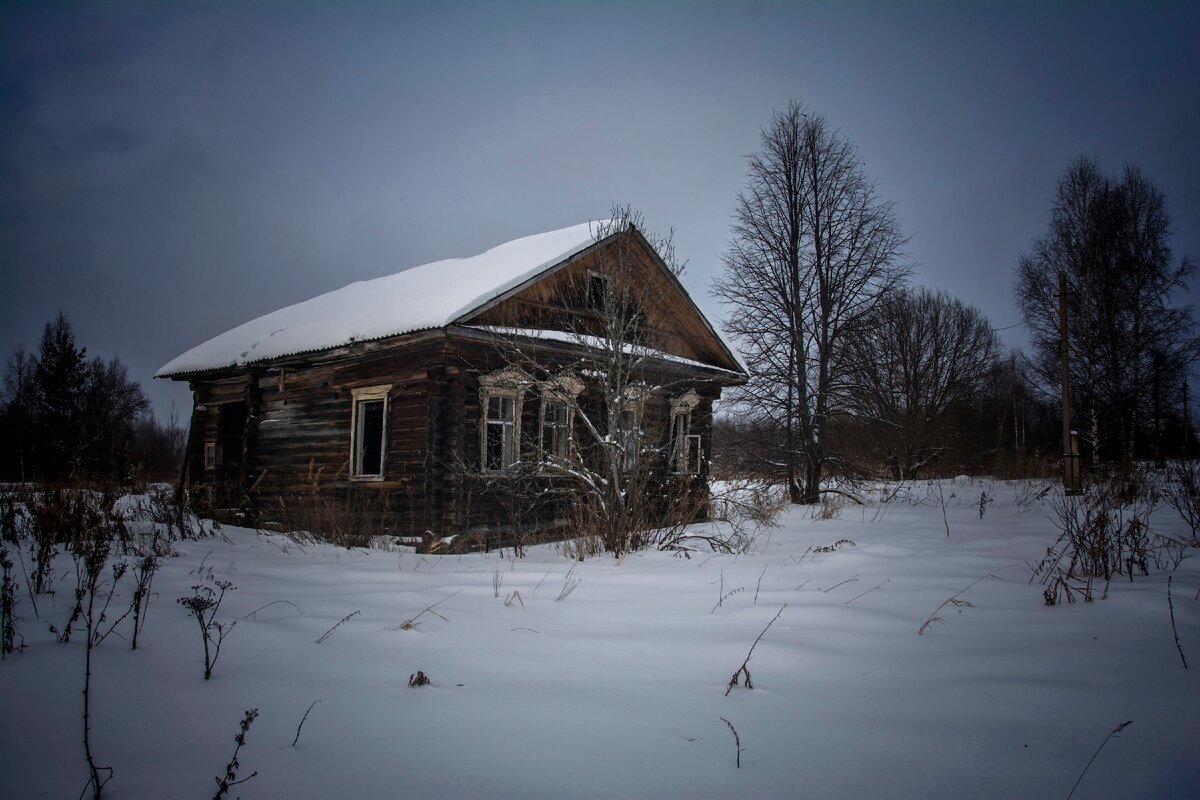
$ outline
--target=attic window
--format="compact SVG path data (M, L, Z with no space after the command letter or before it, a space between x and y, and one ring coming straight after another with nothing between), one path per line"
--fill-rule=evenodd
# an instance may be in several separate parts
M358 388L353 390L351 478L366 480L382 480L384 476L387 409L387 400L391 385Z
M587 288L587 309L601 313L606 312L610 290L610 280L607 275L589 270Z

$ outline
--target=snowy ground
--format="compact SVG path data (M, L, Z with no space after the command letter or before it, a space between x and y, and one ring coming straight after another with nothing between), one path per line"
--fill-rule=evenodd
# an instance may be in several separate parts
M93 738L97 761L115 768L106 798L208 798L233 748L233 736L245 708L260 710L240 755L241 775L258 774L230 794L245 798L712 797L1064 798L1108 732L1127 719L1134 723L1105 746L1075 793L1078 798L1192 798L1200 795L1200 557L1176 569L1172 589L1179 636L1191 669L1183 668L1171 629L1165 572L1113 584L1108 600L1047 608L1025 562L1036 562L1056 536L1044 504L1018 505L1030 492L1019 484L986 485L997 499L978 520L979 485L946 485L949 539L939 504L847 507L838 519L815 521L796 511L759 537L755 554L682 557L656 552L573 563L548 546L515 560L497 554L441 557L296 545L247 530L225 528L232 541L185 542L161 569L138 651L112 636L94 654ZM28 649L0 664L0 798L77 797L87 778L81 741L82 637L59 646L34 614L22 586L18 611ZM199 631L176 601L195 583L201 567L235 583L217 619L237 620L210 681L204 681ZM755 638L786 603L749 662L755 689L725 688ZM39 598L41 616L61 626L68 614L67 559L59 595ZM981 576L994 572L961 596L973 606L947 606L924 636L916 632L941 603ZM1160 509L1154 525L1179 530L1173 510ZM419 669L432 678L431 686L409 688L408 678ZM805 552L843 539L855 542L828 553ZM401 624L449 595L410 630ZM738 769L734 736L722 717L734 726L744 749ZM320 645L313 643L339 620L357 610ZM297 726L312 701L318 700L294 745Z

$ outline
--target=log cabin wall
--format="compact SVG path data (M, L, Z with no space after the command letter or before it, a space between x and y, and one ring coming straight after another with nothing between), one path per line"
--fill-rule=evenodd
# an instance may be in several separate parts
M506 540L514 529L562 529L569 521L573 489L570 479L559 477L539 477L535 503L528 495L515 498L503 479L481 472L483 410L479 378L509 365L502 346L477 339L449 337L445 352L448 369L455 373L451 400L446 403L445 425L454 425L452 451L440 451L439 460L453 467L444 471L441 481L442 531L468 535L485 543ZM720 397L721 384L681 366L671 365L645 377L649 382L666 388L646 399L642 428L649 444L664 446L652 468L660 491L683 489L695 501L699 519L707 517L703 502L708 492L708 456L711 443L713 401ZM666 445L669 441L670 399L691 389L701 397L692 414L692 433L701 436L702 457L698 475L673 474ZM525 390L520 412L519 452L521 460L537 459L541 395L533 386ZM580 407L594 420L606 419L597 390L586 387L579 397ZM540 351L538 361L554 372L557 364L571 363L573 356L568 352L555 354L551 347ZM583 426L576 418L573 435L582 442Z
M441 339L424 336L415 345L402 341L362 353L342 353L324 363L293 363L287 366L243 368L241 377L194 382L198 406L208 406L194 421L189 441L189 466L192 486L211 497L217 514L236 521L233 506L249 512L253 522L300 523L302 514L326 511L376 519L387 530L399 533L422 532L428 525L425 502L431 396L436 383L430 376L441 365ZM353 390L389 384L382 479L361 479L350 476ZM220 406L213 399L219 396L224 403L235 402L239 393L248 410L243 441L245 455L240 466L240 502L221 503L220 495L229 493L219 470L195 468L204 463L204 444L219 437Z
M509 539L514 530L560 528L568 519L572 488L568 479L543 477L539 502L531 505L528 497L515 497L502 481L481 472L483 410L479 378L507 366L503 348L481 338L437 334L326 356L326 360L241 368L237 374L193 382L196 403L188 452L189 481L219 518L242 524L276 523L302 529L305 513L338 513L391 533L418 536L428 531L438 536L465 534L482 545ZM672 475L665 448L656 468L663 482L683 483L699 498L706 489L712 406L722 386L685 366L669 364L646 379L666 388L646 402L643 428L654 444L666 445L669 435L669 399L692 388L701 398L692 416L692 433L701 435L703 457L698 475ZM353 390L389 384L383 479L351 478ZM241 457L236 474L204 466L204 443L222 440L222 408L243 404ZM523 461L537 457L541 394L530 386L521 405L519 449ZM552 344L537 355L553 371L574 358L567 350L556 354ZM595 419L605 418L595 388L585 388L580 400ZM575 437L583 433L576 419Z

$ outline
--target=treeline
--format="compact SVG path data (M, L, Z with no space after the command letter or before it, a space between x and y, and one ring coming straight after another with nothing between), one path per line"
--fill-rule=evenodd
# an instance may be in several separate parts
M1132 165L1117 177L1105 175L1093 160L1079 159L1058 180L1047 230L1016 264L1015 297L1031 337L1031 353L1006 352L983 312L941 292L909 286L904 238L890 203L878 197L855 147L822 116L794 102L762 129L760 150L748 158L748 182L737 199L725 271L712 292L729 311L726 324L751 374L750 382L731 393L715 432L715 473L755 473L784 481L793 502L817 502L824 478L881 476L905 479L962 471L1011 475L1050 471L1062 451L1058 275L1067 277L1072 413L1086 461L1093 466L1194 454L1187 407L1189 369L1200 351L1191 307L1174 303L1193 271L1191 260L1173 258L1165 199L1157 186Z
M185 434L172 418L165 426L156 421L141 386L129 377L127 367L116 357L107 361L97 356L88 359L85 348L78 346L68 318L61 313L45 326L40 347L36 355L17 347L7 360L0 409L0 438L5 444L0 453L0 479L7 481L114 481L125 484L141 480L171 480L177 478Z

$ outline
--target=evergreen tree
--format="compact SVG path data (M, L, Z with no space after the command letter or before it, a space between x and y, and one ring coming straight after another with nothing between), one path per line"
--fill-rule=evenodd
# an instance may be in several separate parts
M86 373L85 348L77 347L73 330L66 316L60 311L54 321L46 324L34 373L34 417L38 446L36 457L40 477L53 479L70 476L77 468L80 454L81 422Z

